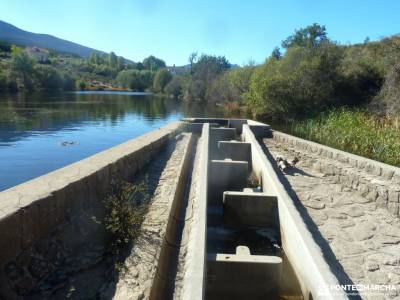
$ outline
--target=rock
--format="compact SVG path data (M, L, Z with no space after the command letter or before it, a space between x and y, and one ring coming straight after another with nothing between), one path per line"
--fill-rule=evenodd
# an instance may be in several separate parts
M391 191L393 190L389 191L388 198L389 202L397 202L397 204L400 200L400 193L397 191Z
M352 206L347 206L342 209L342 211L343 213L348 215L352 217L359 217L364 215L364 209L362 206L358 205L350 205Z
M369 192L366 197L369 201L376 201L376 200L378 196L378 195L377 191L373 190Z
M375 271L379 269L379 266L377 262L371 261L367 263L366 266L367 271L371 272Z
M344 228L352 227L355 226L355 222L351 220L345 220L341 222L340 222L339 226L343 229Z
M325 204L321 202L312 200L310 200L305 202L304 201L304 206L311 208L316 209L318 210L323 209L325 208Z
M376 203L377 207L384 208L387 206L387 195L386 197L381 195L382 196L378 196L377 200L376 198Z
M346 214L335 211L332 211L328 213L329 217L333 219L341 219L339 220L347 219L347 215Z
M313 211L310 211L310 214L313 221L316 225L321 226L323 225L326 220L328 220L328 217L324 212L317 210Z
M360 279L364 277L364 272L362 268L361 269L359 264L351 263L346 263L346 261L343 261L342 264L347 274L352 278Z
M357 241L361 241L369 239L373 237L375 228L374 226L368 224L362 223L351 229L347 231L352 238Z
M400 205L399 207L400 204L399 203L389 202L388 206L388 210L391 214L395 216L399 215L400 207L399 209Z
M380 285L384 285L389 283L389 278L387 273L383 271L377 271L373 272L369 272L367 276L371 284Z

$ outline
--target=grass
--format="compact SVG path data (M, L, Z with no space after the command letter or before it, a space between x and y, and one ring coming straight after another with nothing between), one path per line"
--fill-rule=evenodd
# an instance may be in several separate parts
M362 156L396 166L400 167L400 117L385 117L373 115L363 110L337 109L320 115L314 118L301 121L294 121L284 126L283 130L291 134L305 139L310 140Z

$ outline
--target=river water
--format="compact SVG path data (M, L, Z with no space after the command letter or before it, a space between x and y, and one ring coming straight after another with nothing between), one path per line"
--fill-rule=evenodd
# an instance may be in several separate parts
M176 100L143 93L117 92L76 92L70 93L0 95L0 191L47 173L143 134L163 126L167 123L181 118L190 116L217 117L223 114L213 107L197 104L182 103Z

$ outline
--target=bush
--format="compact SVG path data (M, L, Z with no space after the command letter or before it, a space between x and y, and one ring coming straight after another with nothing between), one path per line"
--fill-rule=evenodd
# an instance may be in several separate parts
M113 183L111 194L104 200L105 208L105 212L104 223L106 231L109 233L111 250L117 253L132 242L139 234L141 225L147 212L149 196L147 190L147 180L145 180L135 185L131 183L123 181L117 181Z
M166 85L165 89L164 89L166 94L170 95L176 98L180 97L182 95L183 91L185 88L185 83L186 83L185 79L181 76L174 76L170 82Z
M39 86L44 89L46 89L53 90L62 88L63 85L63 81L59 71L52 67L47 65L36 65L35 68L35 76Z
M65 91L71 91L75 90L76 87L76 83L74 78L73 77L66 73L64 73L62 77L62 89Z
M157 71L154 78L153 87L154 91L160 93L164 93L164 90L167 84L172 80L172 76L170 72L166 69L161 69Z
M386 76L383 87L377 99L380 103L381 101L387 113L394 115L400 113L400 58L399 61L394 64Z
M251 76L254 71L254 67L243 67L232 70L225 71L224 73L215 80L213 82L208 93L209 100L217 102L243 102L243 95L249 91L250 83Z
M124 88L128 88L132 90L139 91L143 91L153 86L154 72L146 70L141 71L137 70L130 69L128 70L124 70L118 73L116 80L119 85Z
M84 91L82 90L86 90L87 86L85 82L83 81L78 81L76 84L78 89Z
M268 59L265 64L257 68L251 78L250 88L245 97L248 104L254 116L265 116L286 119L303 117L323 110L332 105L338 102L335 88L340 77L339 66L342 56L342 52L340 48L334 44L329 42L323 42L316 48L312 49L294 46L288 49L284 57L280 60L273 58Z

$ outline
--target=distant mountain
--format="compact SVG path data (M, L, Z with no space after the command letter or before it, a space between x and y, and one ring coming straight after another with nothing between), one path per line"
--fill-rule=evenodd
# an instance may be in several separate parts
M25 31L14 26L8 23L4 22L0 20L0 40L8 43L13 44L24 46L34 46L62 52L72 53L84 58L88 57L92 52L105 53L101 51L81 45L46 34L39 34Z

